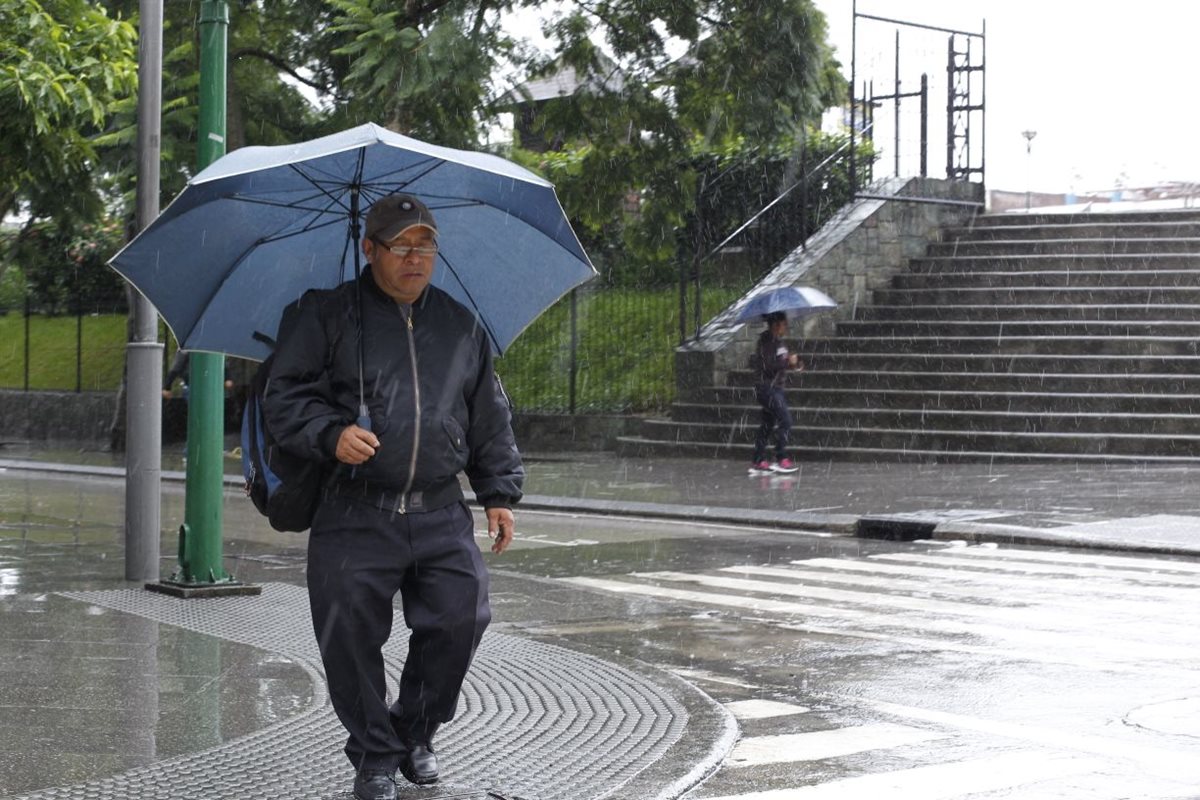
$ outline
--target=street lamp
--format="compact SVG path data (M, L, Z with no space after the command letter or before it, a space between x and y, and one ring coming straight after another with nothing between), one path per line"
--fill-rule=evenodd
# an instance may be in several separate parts
M1026 212L1029 212L1031 203L1031 188L1030 184L1031 178L1031 148L1032 140L1036 137L1037 132L1033 130L1026 130L1021 133L1026 141L1027 163L1027 186L1025 208Z

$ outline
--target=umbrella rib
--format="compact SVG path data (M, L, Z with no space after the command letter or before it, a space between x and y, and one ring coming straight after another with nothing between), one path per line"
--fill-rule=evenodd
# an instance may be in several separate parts
M343 223L346 220L339 218L322 221L318 224L311 224L285 233L262 237L255 242L254 246L273 242L280 241L326 227Z
M364 182L362 185L364 189L369 186L373 187L390 182L388 179L428 164L428 167L424 169L413 177L406 179L399 188L404 188L427 175L447 162L443 160L430 157L423 161L402 167L389 173L373 176L370 182Z
M466 297L470 302L475 311L476 318L483 327L491 340L493 346L498 353L502 351L497 336L485 317L484 313L450 261L445 257L444 252L439 252L439 255L449 271L463 291Z

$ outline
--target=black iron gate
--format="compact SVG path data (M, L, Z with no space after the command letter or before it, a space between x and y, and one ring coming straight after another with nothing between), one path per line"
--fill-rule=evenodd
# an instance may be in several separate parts
M944 83L946 128L944 174L948 180L985 182L985 95L986 23L978 33L859 13L855 2L853 16L849 127L852 142L857 138L870 139L883 154L880 164L890 164L895 177L929 176L931 159L929 115L931 97ZM873 63L860 70L860 22L875 34L871 56L882 56L883 43L891 37L891 58ZM921 70L918 78L905 78L901 62L916 64L911 73ZM872 167L851 162L851 175ZM889 104L890 115L876 112ZM919 110L907 114L915 100Z

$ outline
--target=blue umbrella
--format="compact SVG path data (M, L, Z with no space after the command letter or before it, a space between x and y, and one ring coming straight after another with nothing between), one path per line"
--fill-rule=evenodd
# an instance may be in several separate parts
M113 258L110 264L156 306L183 349L223 353L259 360L268 356L283 308L310 288L330 288L356 275L360 224L373 201L398 191L416 195L431 209L439 228L439 252L433 282L475 312L498 354L552 303L596 274L564 215L551 183L500 157L430 145L369 123L337 134L294 145L242 148L229 153L195 176L161 215Z
M835 309L838 303L820 290L809 287L788 286L763 291L753 296L738 310L735 321L749 321L774 313L782 312L790 319L796 319Z

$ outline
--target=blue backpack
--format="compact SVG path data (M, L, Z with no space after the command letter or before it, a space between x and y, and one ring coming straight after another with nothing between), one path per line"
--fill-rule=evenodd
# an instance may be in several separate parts
M284 450L272 435L262 410L263 399L274 358L274 352L258 366L251 381L242 417L241 442L245 492L259 512L266 516L273 529L283 532L302 532L309 528L320 500L325 479L335 467L335 463L310 460ZM283 312L276 342L259 332L255 337L275 347L290 330L302 299L288 305ZM331 338L330 354L335 347Z

